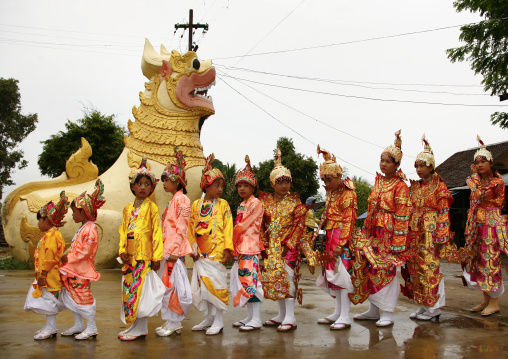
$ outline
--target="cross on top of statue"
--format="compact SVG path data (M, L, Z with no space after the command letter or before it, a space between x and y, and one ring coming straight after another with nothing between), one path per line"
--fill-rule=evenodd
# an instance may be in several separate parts
M197 51L198 47L198 45L193 46L192 38L194 29L203 28L205 32L206 31L208 30L208 24L193 24L193 11L191 8L189 11L189 23L187 24L175 24L175 31L181 28L185 29L189 29L189 34L188 51Z

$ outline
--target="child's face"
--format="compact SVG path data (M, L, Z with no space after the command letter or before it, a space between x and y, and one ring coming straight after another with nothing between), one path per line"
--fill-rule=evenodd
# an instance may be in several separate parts
M432 166L427 166L425 162L421 161L417 161L416 163L415 161L415 168L418 176L423 179L428 178L431 174L431 170L432 172L433 168Z
M243 182L242 182L237 185L237 189L238 193L242 198L242 199L246 200L250 198L254 192L255 188L251 185L247 183Z
M284 180L280 181L276 181L274 185L271 186L274 188L274 192L281 197L286 195L289 191L291 186L291 181L287 180Z
M480 175L486 174L490 172L492 167L492 163L489 161L483 156L478 156L475 158L474 165L475 165L477 170Z
M177 181L173 181L168 177L164 177L163 182L163 187L166 192L175 193L176 193L178 187L178 183Z
M204 189L206 189L206 193L205 197L209 199L213 199L218 198L222 195L224 188L224 180L222 179L217 179L209 186Z
M72 217L75 223L82 223L88 221L88 219L85 214L83 210L77 208L73 206L71 207L73 212Z
M330 175L326 175L321 178L321 179L324 183L324 188L325 186L326 191L333 191L338 189L342 182L342 180L340 176L334 177Z
M388 153L384 153L381 155L380 164L380 168L384 175L391 175L395 174L399 165L395 163Z
M40 218L38 224L39 229L43 232L45 232L52 228L53 227L51 223L47 217L43 218Z
M143 200L145 199L152 193L153 189L152 183L149 179L145 177L141 177L137 182L131 185L131 188L134 192L137 200Z

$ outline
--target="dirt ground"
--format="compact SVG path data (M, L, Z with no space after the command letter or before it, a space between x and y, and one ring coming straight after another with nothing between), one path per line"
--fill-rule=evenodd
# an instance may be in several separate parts
M100 333L97 339L78 343L72 338L61 337L40 341L33 341L33 333L44 325L45 317L31 312L23 312L23 306L29 285L33 279L32 271L0 271L0 358L114 358L165 357L188 358L202 357L211 358L325 358L345 355L349 358L497 358L508 357L508 295L502 296L499 301L501 312L487 318L469 312L469 308L481 302L481 292L469 290L462 286L460 265L445 264L441 267L445 273L446 299L447 303L439 322L422 322L409 319L409 314L417 308L410 300L400 295L393 327L379 328L372 322L353 322L351 328L340 331L330 331L329 326L315 324L318 319L333 312L334 301L314 284L317 274L312 275L304 267L301 285L304 291L303 306L297 305L296 312L298 328L291 333L277 333L274 328L263 328L254 332L245 333L231 327L232 323L245 317L246 309L233 308L231 302L224 318L225 327L223 333L216 336L207 336L200 332L192 332L191 327L203 320L203 314L193 308L183 324L182 335L162 338L156 336L153 329L163 323L159 317L149 318L149 334L146 339L122 343L117 337L117 333L127 327L120 321L121 275L120 270L102 270L100 281L93 284L92 289L97 301L97 325ZM277 303L266 299L261 306L263 321L276 315ZM57 316L58 331L68 329L73 323L72 312L66 311ZM369 306L367 302L351 308L351 316L366 310Z

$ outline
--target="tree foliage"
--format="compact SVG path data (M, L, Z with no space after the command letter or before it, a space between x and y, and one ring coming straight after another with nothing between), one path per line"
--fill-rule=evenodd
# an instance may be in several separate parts
M291 192L297 192L303 204L307 198L316 194L319 188L318 175L318 166L315 160L302 154L296 152L292 139L282 137L277 140L277 146L274 150L274 155L277 147L282 151L282 164L290 170L292 177ZM274 166L274 160L273 158L259 163L259 167L254 166L253 169L257 176L259 183L259 190L266 192L273 192L270 182L269 176Z
M486 92L490 92L492 96L508 97L508 1L504 0L455 0L454 5L458 12L469 11L485 17L485 21L466 25L461 27L460 40L467 43L463 46L447 50L448 58L453 62L468 60L471 64L471 68L475 73L483 76L482 83ZM503 112L496 112L491 115L491 123L497 125L508 130L508 114Z
M18 85L18 80L0 78L0 175L0 199L3 195L3 187L15 184L11 179L11 175L15 168L21 169L27 166L28 162L23 157L23 151L16 148L18 144L24 140L36 127L37 120L37 114L22 115L21 110L20 95Z
M42 142L43 144L43 150L38 159L38 164L41 174L53 177L59 176L65 169L65 164L69 157L81 147L81 137L84 137L89 143L92 148L92 162L99 167L99 175L111 167L121 153L124 147L123 138L126 132L124 128L116 123L114 119L116 115L105 115L94 109L83 108L83 112L84 118L78 119L75 123L68 120L65 125L66 131L61 131Z
M357 200L358 208L357 212L358 216L362 215L364 213L368 210L368 199L370 194L372 190L372 186L368 182L368 181L360 177L353 176L352 180L355 184L356 188Z

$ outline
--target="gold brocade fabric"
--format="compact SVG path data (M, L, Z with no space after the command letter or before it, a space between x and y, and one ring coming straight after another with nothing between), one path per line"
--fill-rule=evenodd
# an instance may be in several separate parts
M465 253L463 260L466 270L471 276L471 280L477 282L483 292L497 291L502 286L500 252L508 253L507 216L501 215L501 207L505 201L505 192L504 183L500 175L496 174L492 177L482 180L479 174L475 173L468 177L466 181L471 190L470 205L466 227L466 244L464 249Z
M305 228L305 216L307 207L302 205L298 196L296 193L289 193L280 201L276 200L273 194L263 192L259 192L259 198L263 204L265 211L265 215L260 231L266 251L267 257L264 261L264 270L261 274L261 280L266 299L278 300L283 299L288 295L290 286L285 268L285 259L282 255L283 247L285 245L292 250L297 249L295 269L295 285L299 302L301 303L301 289L298 291L299 269L302 253L306 255L310 266L315 265L316 258L312 247L312 232L307 236L303 236Z
M132 202L125 207L123 213L123 220L119 229L120 235L119 250L119 254L124 253L131 255L133 260L161 261L163 257L163 244L161 222L157 205L147 198L140 207L136 218L131 219L131 214L135 209ZM132 234L135 240L132 246L132 252L128 252L127 247L128 242L127 237Z
M352 239L355 252L355 259L353 263L353 272L352 281L356 291L348 295L354 304L362 303L370 295L378 292L392 281L396 274L396 267L402 265L411 255L406 246L409 223L409 210L410 206L409 189L403 180L406 176L399 170L395 177L388 180L381 174L377 175L375 184L369 197L368 206L368 214L360 236Z
M459 255L456 246L449 244L451 238L449 213L453 198L439 175L434 173L429 182L419 181L411 181L411 194L410 233L408 237L408 246L416 253L416 257L409 259L401 271L402 275L405 280L405 285L402 289L403 294L412 299L418 304L428 307L434 306L438 300L437 288L443 276L439 270L440 262L442 253L446 253L446 259L450 262L459 263Z
M326 224L325 229L329 230L337 228L341 228L341 238L339 241L338 245L345 246L348 242L350 240L357 216L357 208L358 210L356 192L352 189L348 188L345 186L335 191L331 191L327 192L326 205Z
M38 279L42 271L46 271L47 273L45 288L49 291L59 291L63 285L61 280L59 271L60 265L60 261L65 249L65 243L60 231L55 227L50 228L38 242L34 255L34 266L36 279Z

